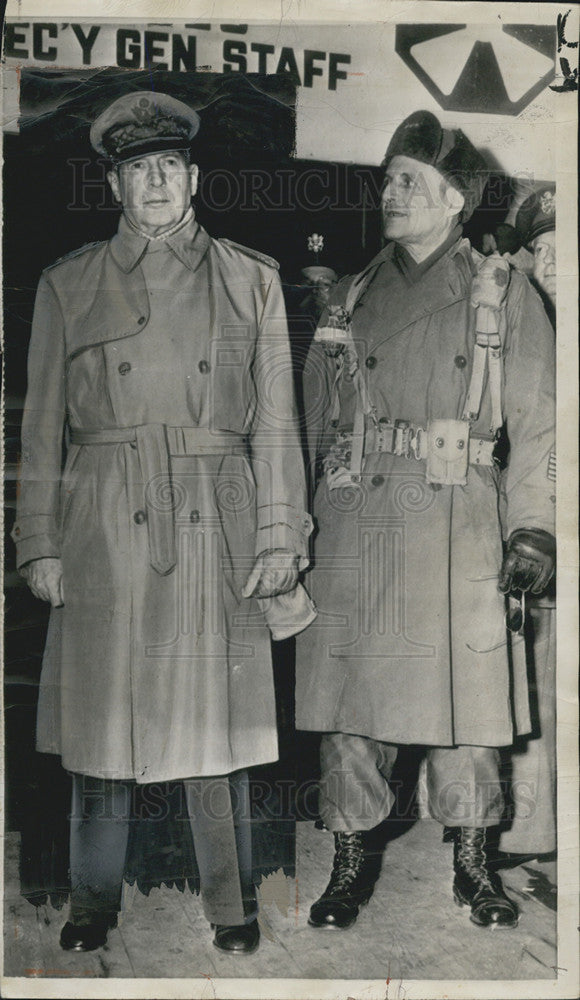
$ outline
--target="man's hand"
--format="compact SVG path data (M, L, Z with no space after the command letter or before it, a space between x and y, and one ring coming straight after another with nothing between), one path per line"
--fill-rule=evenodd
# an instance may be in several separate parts
M243 597L253 596L260 598L272 597L289 592L296 587L298 580L298 568L299 558L297 554L292 551L284 549L266 550L259 554L242 592Z
M550 533L540 529L517 529L509 538L499 578L498 589L505 594L515 590L537 594L543 592L551 579L555 568L556 551L555 538Z
M53 607L61 607L64 603L64 597L62 579L62 564L59 558L45 557L30 562L21 568L20 572L26 580L34 596L42 600L49 601Z

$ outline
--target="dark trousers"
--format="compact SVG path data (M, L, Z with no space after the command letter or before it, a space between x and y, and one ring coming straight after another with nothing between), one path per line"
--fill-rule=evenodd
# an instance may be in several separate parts
M389 816L395 799L389 783L398 752L395 745L352 734L331 733L323 735L321 745L320 815L328 829L334 832L371 830ZM430 747L427 752L427 781L430 813L442 824L452 827L489 827L499 824L505 807L499 775L499 752L494 748L471 746L448 747Z
M199 873L204 914L211 923L226 925L239 925L255 919L257 911L256 896L252 878L252 856L248 773L241 771L229 776L185 779L183 785ZM133 782L128 780L112 780L73 774L70 863L71 867L71 922L80 925L114 917L120 910L123 878L129 831Z

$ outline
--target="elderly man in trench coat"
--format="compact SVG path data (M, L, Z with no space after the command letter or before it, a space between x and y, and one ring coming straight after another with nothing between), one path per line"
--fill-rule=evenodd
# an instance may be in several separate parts
M554 492L550 474L554 437L554 338L539 298L528 282L499 257L481 259L462 236L462 225L480 202L486 178L485 162L460 130L445 130L430 112L416 112L398 127L385 155L382 208L387 245L361 274L341 281L321 321L305 371L312 453L324 457L325 475L317 488L314 509L318 530L310 588L319 610L317 622L297 639L297 728L322 731L320 812L327 827L334 832L336 852L329 886L311 908L309 923L315 927L344 928L355 922L359 906L371 897L375 876L370 832L389 815L394 800L389 781L399 744L428 745L427 777L432 815L454 832L454 901L469 906L471 920L479 926L515 926L519 914L490 865L488 846L501 819L504 806L498 772L498 748L511 745L516 733L530 731L522 637L516 637L512 671L508 661L504 594L509 594L510 622L518 629L524 591L542 592L554 569ZM507 500L507 547L504 555L499 514L499 471L494 460L494 440L505 424L511 447L505 484Z
M30 346L28 391L24 415L20 499L14 532L19 565L35 595L53 604L40 685L36 748L59 755L74 779L71 830L71 915L60 936L64 949L91 950L103 944L119 910L133 784L183 778L206 915L216 928L214 944L227 952L248 953L259 945L255 892L252 881L246 768L278 759L269 626L282 638L289 622L313 614L297 578L304 565L311 520L305 512L304 477L296 421L285 311L275 261L254 251L211 238L196 221L190 200L197 183L197 167L189 163L189 145L200 124L195 111L167 95L138 92L119 98L92 124L91 141L97 151L113 160L108 179L123 212L117 234L110 241L86 245L45 269L38 288ZM67 463L61 472L63 440Z

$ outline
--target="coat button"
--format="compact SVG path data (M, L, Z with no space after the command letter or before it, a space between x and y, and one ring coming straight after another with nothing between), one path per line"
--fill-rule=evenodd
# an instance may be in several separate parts
M210 372L211 366L209 362L205 360L199 361L198 368L201 374L206 374Z
M134 513L133 517L134 521L137 525L143 524L146 520L147 515L144 510L139 510Z
M200 520L200 512L197 510L192 510L190 513L189 518L190 522L195 524L199 522Z
M459 369L465 369L467 362L465 356L461 355L457 355L454 360L455 366Z
M376 358L374 356L370 356L366 359L365 364L368 369L372 369L376 367L377 362Z
M123 376L127 374L131 371L131 364L128 362L122 362L118 367L119 374Z
M146 317L144 316L140 316L137 321L139 325L143 325L146 321Z
M384 484L384 476L380 475L376 475L372 477L371 482L373 486L378 487Z
M444 445L444 439L441 437L437 437L435 441L436 447L441 449Z

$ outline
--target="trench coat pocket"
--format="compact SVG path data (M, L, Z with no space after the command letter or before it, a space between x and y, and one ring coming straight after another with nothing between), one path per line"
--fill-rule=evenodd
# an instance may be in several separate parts
M504 599L497 589L498 575L465 581L463 599L463 612L466 617L465 635L467 648L474 653L487 653L507 645L508 640L505 619Z

